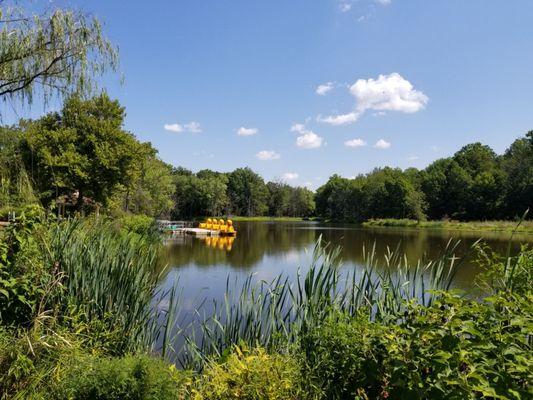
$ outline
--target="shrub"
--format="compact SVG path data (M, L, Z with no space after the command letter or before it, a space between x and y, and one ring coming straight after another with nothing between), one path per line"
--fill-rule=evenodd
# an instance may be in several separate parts
M123 216L116 221L120 229L126 232L133 232L141 235L148 236L153 235L156 230L156 227L154 218L144 215L132 215L128 214Z
M136 356L129 355L122 358L101 358L90 356L86 356L72 360L67 366L65 374L61 379L56 390L58 399L97 400L161 400L183 399L185 395L187 386L190 382L189 373L176 370L174 366L165 363L161 360L142 355Z
M429 399L508 398L515 399L527 398L531 390L530 383L533 377L533 362L531 355L530 335L533 327L533 311L531 294L521 297L513 296L487 298L484 302L470 301L448 293L430 307L411 305L395 326L371 322L366 318L349 319L341 315L330 319L304 336L302 342L312 378L323 388L327 398L346 399L350 398Z
M296 359L289 355L279 354L268 354L263 348L249 349L245 347L233 346L233 352L221 363L209 363L199 381L199 387L195 394L199 399L214 400L238 399L273 400L282 399L286 400L303 398L300 369Z
M40 223L43 217L43 210L37 206L32 205L22 208L13 222L0 233L0 322L6 325L29 325L34 317L37 310L37 306L43 295L46 287L52 278L48 270L44 267L43 258L35 237L39 230L39 235L43 234L42 227Z

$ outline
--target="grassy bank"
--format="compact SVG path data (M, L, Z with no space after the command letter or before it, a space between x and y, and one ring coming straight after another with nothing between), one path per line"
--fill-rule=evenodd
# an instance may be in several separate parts
M523 221L520 225L515 221L472 221L468 222L450 221L419 221L407 219L374 219L362 223L366 227L404 227L430 229L455 230L470 231L478 231L513 232L533 234L533 221Z

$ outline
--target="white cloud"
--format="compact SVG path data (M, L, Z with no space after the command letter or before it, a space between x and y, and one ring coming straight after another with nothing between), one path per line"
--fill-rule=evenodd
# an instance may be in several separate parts
M420 158L417 156L411 156L407 158L407 160L412 161L418 160Z
M355 112L350 112L352 113L323 117L320 116L316 119L320 122L326 123L335 126L337 126L349 124L356 122L359 116L359 113Z
M165 130L177 133L183 132L183 127L179 124L176 123L172 124L165 124L164 127Z
M298 137L296 143L297 147L299 147L305 149L312 149L321 147L323 143L323 138L319 136L312 132L308 132Z
M366 146L367 143L364 140L360 139L353 139L351 140L345 141L345 146L353 148L361 147Z
M292 172L287 172L283 174L281 178L284 181L290 181L298 179L299 176L298 173Z
M256 128L250 128L240 127L237 131L237 135L242 136L252 136L257 134L258 133L258 129Z
M291 132L295 132L299 135L297 138L296 143L297 147L304 149L312 149L321 147L323 143L323 138L319 136L311 130L306 129L303 124L294 124L291 128Z
M380 139L376 142L375 146L376 148L381 149L387 149L391 147L391 143L383 139Z
M316 94L323 96L325 95L332 90L333 90L334 86L334 82L328 82L318 86L316 89Z
M291 128L291 132L295 132L301 134L305 133L306 131L305 125L300 123L295 123L297 124L293 124Z
M200 123L193 121L185 125L185 129L190 132L193 133L201 133L202 131L200 124Z
M396 111L406 113L414 113L423 109L426 105L429 99L423 92L415 90L412 84L397 73L392 73L388 75L379 75L377 79L360 79L350 86L350 93L355 97L356 101L355 110L349 113L324 117L319 116L318 121L326 123L336 126L350 124L356 122L359 117L368 110L376 111L378 116L387 111Z
M263 161L277 160L278 159L281 157L280 154L279 154L274 151L266 150L262 150L256 154L256 158Z
M391 4L392 0L375 0L375 2L381 5L387 5Z
M184 125L183 126L178 123L169 124L165 124L164 127L165 130L177 133L185 132L185 131L193 133L198 133L203 132L201 128L200 123L193 121Z
M370 109L377 111L397 111L407 113L414 113L424 108L428 101L428 97L423 93L414 89L412 84L397 73L393 73L389 75L379 75L378 79L359 79L350 87L350 91L357 101L357 111L362 112Z
M344 13L350 11L352 7L352 4L345 2L341 2L339 5L339 10Z

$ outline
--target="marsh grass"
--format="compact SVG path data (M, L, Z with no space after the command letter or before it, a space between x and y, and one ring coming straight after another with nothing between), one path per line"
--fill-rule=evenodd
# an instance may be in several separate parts
M112 337L112 352L118 354L150 348L157 340L162 328L157 322L160 316L157 302L168 297L171 293L162 293L155 290L159 276L155 271L158 247L160 245L151 238L131 232L118 232L109 224L92 220L71 220L54 225L44 246L49 265L53 266L58 288L48 301L50 309L60 309L63 316L75 316L76 320L85 324L90 328L99 327L104 334Z
M455 255L459 243L450 241L440 257L434 261L410 265L406 257L401 255L398 248L387 252L384 259L377 258L375 246L366 252L364 268L360 271L343 269L340 248L330 246L319 239L315 246L310 267L304 274L299 270L294 282L282 273L270 282L256 281L252 274L241 284L236 280L227 279L224 300L210 302L210 312L201 306L195 312L196 317L182 333L185 337L185 344L180 350L177 358L183 367L201 369L208 359L224 357L226 350L236 344L243 343L250 347L264 347L268 349L279 349L298 341L302 334L321 323L333 312L341 312L345 315L356 316L363 310L368 313L371 319L384 322L396 320L406 308L408 301L415 300L422 305L431 305L438 295L438 290L449 290L455 273L461 262Z

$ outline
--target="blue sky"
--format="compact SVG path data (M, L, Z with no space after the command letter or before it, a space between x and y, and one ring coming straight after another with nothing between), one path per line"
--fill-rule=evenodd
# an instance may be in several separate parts
M139 1L79 0L72 3L98 16L105 24L106 35L119 46L124 85L114 75L103 82L111 96L118 98L127 110L126 128L157 148L163 161L195 170L206 168L225 171L248 165L268 179L284 177L289 183L316 187L334 173L349 177L384 165L422 168L435 159L452 154L467 142L482 141L501 153L513 140L533 128L533 1L527 0L351 0L273 0L265 1L235 0Z

